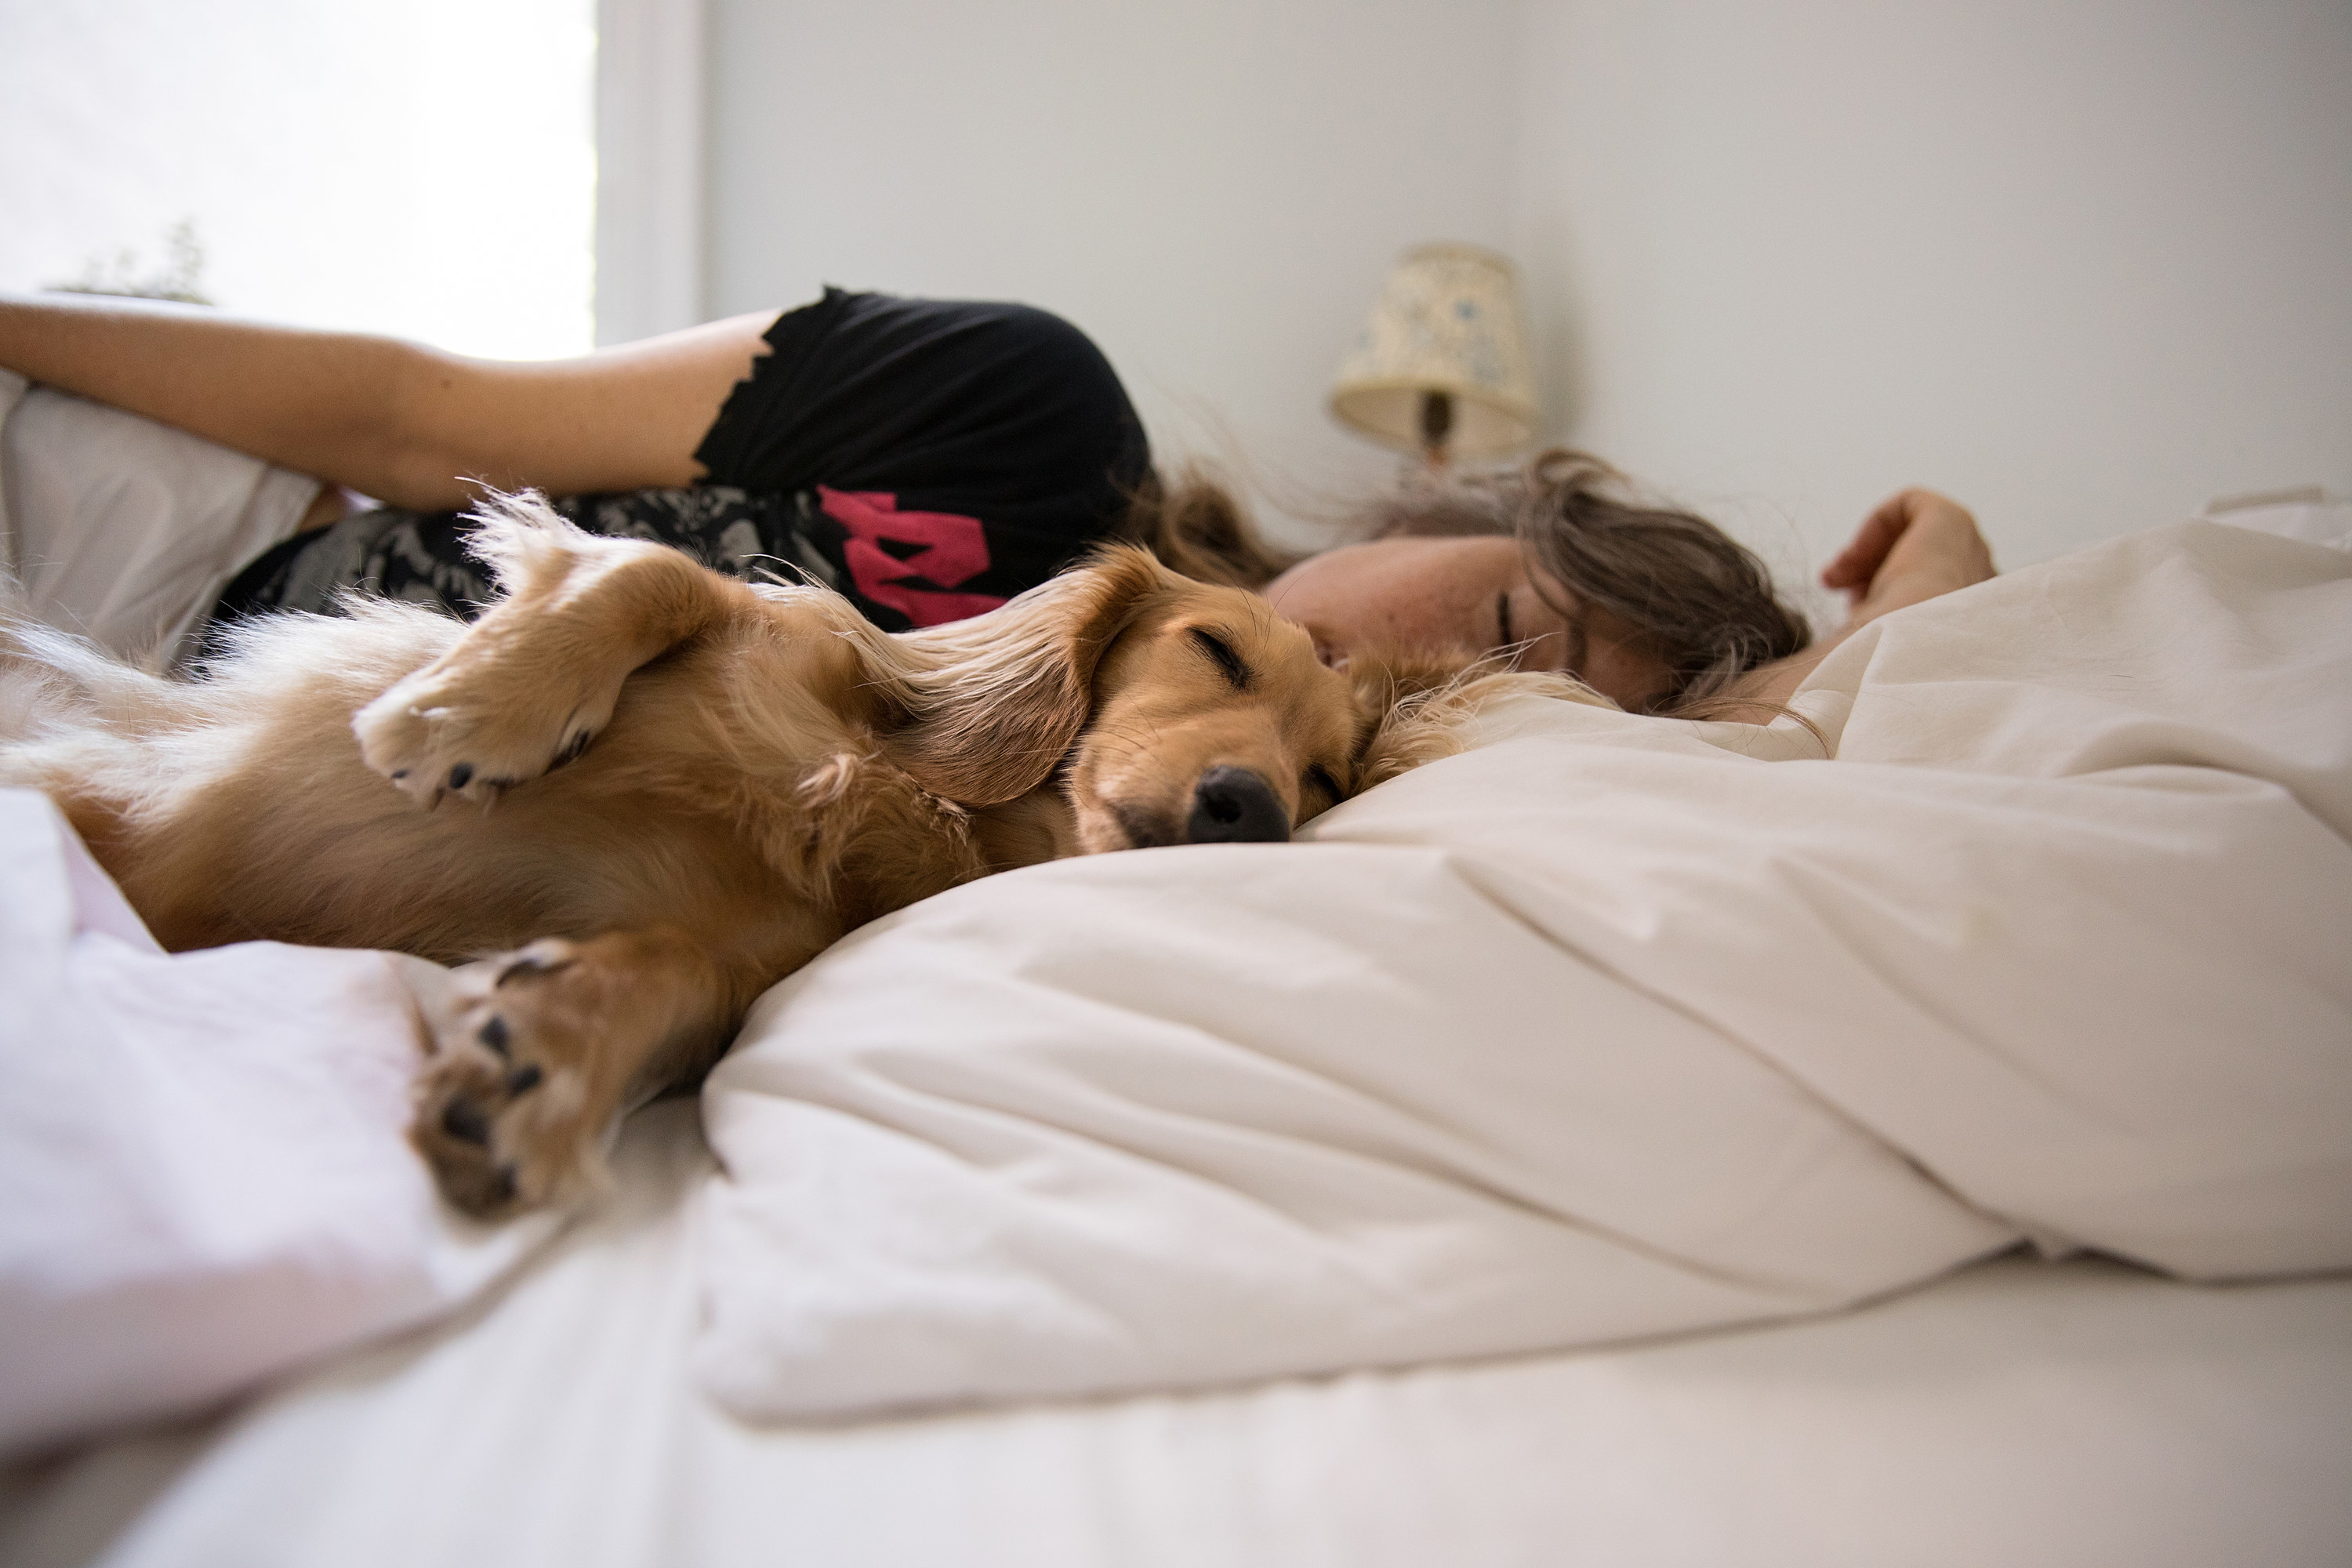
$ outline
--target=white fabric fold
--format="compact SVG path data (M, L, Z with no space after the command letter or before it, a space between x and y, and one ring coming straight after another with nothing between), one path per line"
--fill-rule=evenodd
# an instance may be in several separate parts
M0 790L0 1447L14 1454L89 1436L126 1423L185 1415L336 1349L434 1319L482 1289L550 1232L546 1217L487 1230L444 1208L404 1136L420 1042L416 993L442 972L397 954L254 942L172 956L159 948L46 796Z

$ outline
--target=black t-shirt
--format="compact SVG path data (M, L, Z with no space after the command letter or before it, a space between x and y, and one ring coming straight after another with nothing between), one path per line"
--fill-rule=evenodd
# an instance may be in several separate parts
M765 336L772 350L733 390L696 454L709 477L693 487L559 499L554 507L583 529L669 543L730 575L814 579L845 593L876 625L896 631L976 616L1050 576L1112 532L1150 468L1141 423L1105 357L1077 329L1045 311L1016 304L919 300L828 289L821 301L781 316ZM331 612L344 589L436 605L470 617L490 595L486 573L465 551L462 515L378 508L280 543L232 581L212 616L215 622L279 608Z

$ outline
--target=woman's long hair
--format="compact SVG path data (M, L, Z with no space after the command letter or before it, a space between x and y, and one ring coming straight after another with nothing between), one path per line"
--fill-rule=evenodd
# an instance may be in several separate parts
M1762 561L1703 517L1637 499L1622 474L1589 453L1553 447L1515 469L1412 481L1359 509L1355 538L1507 535L1517 539L1530 563L1569 589L1582 605L1605 609L1633 630L1637 646L1661 660L1672 679L1651 710L1699 716L1742 672L1802 650L1812 636L1805 619L1778 598ZM1199 579L1258 590L1300 558L1269 546L1227 488L1198 473L1186 473L1138 497L1128 531L1178 572ZM1555 605L1574 626L1573 606Z
M1268 542L1228 486L1196 466L1178 470L1174 482L1164 482L1153 472L1132 496L1117 537L1142 545L1175 572L1198 581L1257 592L1310 552L1289 553Z

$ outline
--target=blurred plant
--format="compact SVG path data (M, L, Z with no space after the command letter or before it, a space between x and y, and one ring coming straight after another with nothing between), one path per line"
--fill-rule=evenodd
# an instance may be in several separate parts
M165 259L160 269L142 277L136 276L142 265L138 252L128 246L118 250L110 264L94 256L89 260L79 281L47 285L55 291L152 299L203 305L215 303L200 288L205 255L192 217L172 226L163 236Z

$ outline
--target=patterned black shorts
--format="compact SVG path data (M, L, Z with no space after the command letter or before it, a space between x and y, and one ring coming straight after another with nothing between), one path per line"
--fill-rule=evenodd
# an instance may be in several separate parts
M385 506L352 514L325 529L288 540L252 563L226 587L211 617L215 625L277 609L336 614L347 592L428 605L466 619L476 616L492 595L487 571L466 549L467 520L457 511L424 513ZM590 532L656 542L681 549L704 564L732 576L841 586L841 569L811 542L801 520L809 498L760 494L716 486L655 489L569 498L551 503L559 513Z

